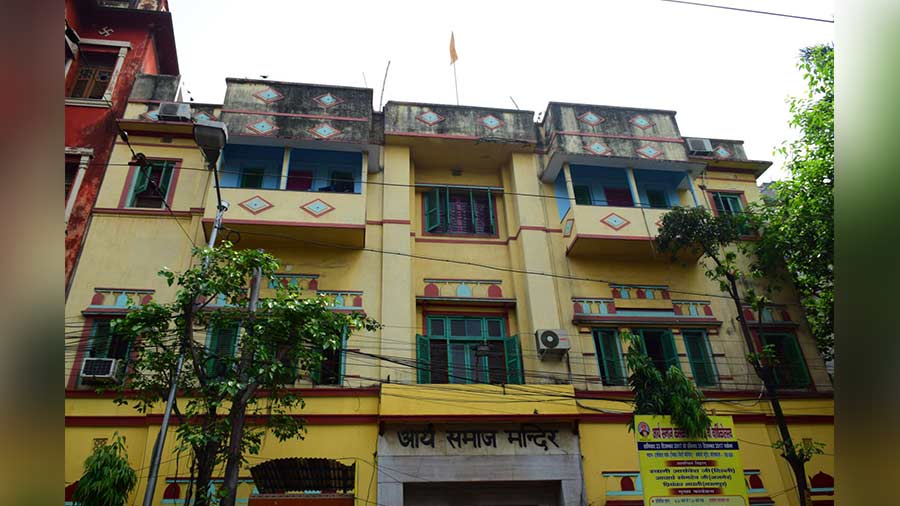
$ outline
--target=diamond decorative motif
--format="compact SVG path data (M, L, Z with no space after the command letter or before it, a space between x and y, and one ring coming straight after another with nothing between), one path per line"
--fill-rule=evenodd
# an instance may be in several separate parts
M158 110L148 111L148 112L141 115L142 118L148 119L153 121L157 121L159 120L158 115L159 110L157 109Z
M644 115L637 115L629 119L629 122L635 126L643 130L649 129L656 124Z
M300 206L300 208L304 210L310 214L316 217L320 217L325 214L335 209L334 207L320 199L316 199L312 201L307 203Z
M608 146L603 143L598 141L584 146L585 150L598 155L608 155L612 154L612 150Z
M590 111L584 113L577 117L578 120L591 126L596 126L606 120L602 117Z
M733 157L733 153L729 150L723 146L719 145L713 151L716 157L721 159Z
M645 145L635 150L640 156L651 159L655 159L663 154L662 151L650 145Z
M498 118L493 115L488 115L479 119L479 120L484 126L493 131L494 130L501 127L505 124L502 120Z
M426 111L416 116L416 118L429 126L432 126L446 119L433 111Z
M617 231L630 224L630 221L614 213L612 213L607 216L601 219L600 221L613 229Z
M266 103L270 103L280 101L285 97L281 93L269 87L254 94L254 98L255 97L261 100Z
M239 203L240 206L255 215L263 212L275 206L274 205L258 195Z
M340 131L328 124L323 123L318 125L307 130L310 133L319 138L323 139L327 139L331 137L335 136L341 133Z
M262 120L255 123L248 125L246 128L257 134L265 135L274 133L278 128L270 122L266 120Z
M332 107L344 101L342 99L334 95L329 92L318 96L313 99L316 102L321 106L327 109Z

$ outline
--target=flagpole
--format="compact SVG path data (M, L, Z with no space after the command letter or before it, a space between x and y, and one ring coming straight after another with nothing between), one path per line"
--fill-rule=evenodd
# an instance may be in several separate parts
M454 75L454 80L456 96L456 102L459 107L458 85L457 81L456 66L454 61L453 65Z

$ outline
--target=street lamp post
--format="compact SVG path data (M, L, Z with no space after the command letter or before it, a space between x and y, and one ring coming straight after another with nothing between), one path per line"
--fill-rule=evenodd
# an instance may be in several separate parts
M228 203L222 201L216 164L222 150L227 143L228 135L226 126L223 122L203 120L198 120L194 126L194 138L197 145L202 151L207 162L207 168L215 175L215 186L217 194L217 212L214 224L209 239L208 248L214 246L218 229L221 225L222 216L228 208ZM160 462L169 422L177 391L178 381L184 360L186 343L182 343L180 352L175 367L160 430L155 441L148 474L143 506L151 506L157 482ZM204 268L208 263L208 256L204 262Z

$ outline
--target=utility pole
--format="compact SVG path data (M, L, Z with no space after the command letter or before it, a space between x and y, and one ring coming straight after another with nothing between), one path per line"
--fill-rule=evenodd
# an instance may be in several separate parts
M213 172L217 197L217 212L208 242L208 248L214 247L218 231L221 226L223 214L228 208L228 203L222 201L216 164L220 153L227 142L227 129L223 123L219 122L206 121L197 123L194 128L194 134L195 140L204 153L208 162L208 169ZM143 502L143 506L152 506L154 493L158 479L158 472L170 418L177 392L178 381L182 368L187 347L190 343L182 342L181 349L174 369L160 430L155 441L148 473L148 478ZM208 267L209 257L204 258L204 268ZM192 325L193 314L187 323L188 328Z
M175 367L160 430L155 441L151 458L147 486L144 499L143 506L152 506L153 498L158 478L158 471L170 418L176 395L179 378L184 360L187 343L183 343ZM215 243L218 230L221 225L223 214L228 209L227 202L222 202L217 208L217 212L208 243L208 248L212 248ZM208 255L204 260L204 267L208 267L209 259Z

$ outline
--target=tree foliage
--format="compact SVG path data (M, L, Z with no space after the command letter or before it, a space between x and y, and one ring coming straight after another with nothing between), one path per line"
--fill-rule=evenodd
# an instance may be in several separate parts
M236 250L227 242L216 248L194 249L193 254L201 262L178 274L164 267L159 273L169 285L178 287L174 301L169 303L152 302L133 308L124 318L113 323L113 330L129 341L135 356L118 391L117 402L132 405L141 413L166 400L178 356L184 350L185 358L178 384L181 392L173 410L177 421L178 452L188 452L192 457L193 490L197 506L209 504L209 483L215 466L226 463L226 475L246 461L245 456L258 454L267 429L278 439L302 438L305 431L303 420L294 414L304 406L303 399L290 388L299 371L313 372L321 366L326 350L340 350L343 335L361 329L375 330L378 323L360 313L346 314L332 311L327 300L321 297L303 297L299 290L273 283L274 297L259 299L254 313L249 310L248 285L255 274L263 282L274 279L280 265L272 255L258 250ZM241 329L234 352L213 349L194 336L236 327ZM247 423L248 416L261 415L265 423ZM221 491L233 499L234 489Z
M758 268L770 272L783 267L799 291L804 310L819 349L826 361L833 358L834 283L833 278L834 252L834 48L830 44L806 48L802 51L799 66L810 89L805 96L790 98L789 103L792 116L790 126L800 130L798 140L780 146L779 150L786 158L791 178L771 184L776 196L752 207L755 224L761 231L761 237L755 246Z
M690 379L685 376L679 367L672 366L663 374L653 363L648 355L644 352L639 338L627 332L623 336L629 344L626 354L626 362L631 373L628 380L634 394L634 415L669 415L676 426L682 429L692 438L701 438L705 436L711 421L703 405L703 395ZM633 418L629 425L629 430L634 430Z
M747 347L747 359L762 382L772 407L781 438L773 447L779 450L792 469L797 486L797 493L801 503L805 504L808 488L805 464L813 454L806 446L801 448L794 444L778 396L778 390L774 372L778 362L773 348L769 346L757 349L744 313L744 306L748 305L758 313L757 322L763 322L762 311L771 302L768 295L777 289L759 262L753 262L752 253L754 249L741 240L742 234L750 222L746 215L733 215L725 214L714 216L704 208L675 208L663 216L656 244L660 251L671 254L674 261L679 253L688 250L701 254L701 261L705 266L705 276L719 284L720 290L732 300L743 338ZM764 282L764 294L758 294L753 285ZM748 267L742 268L741 258Z
M115 432L112 442L98 446L94 450L84 463L84 473L79 480L74 492L74 503L81 506L124 506L129 495L136 485L137 481L137 475L128 462L125 444L125 438Z

